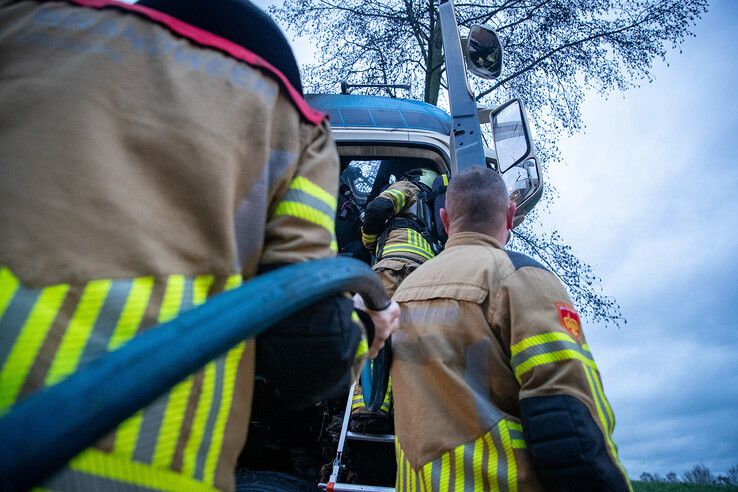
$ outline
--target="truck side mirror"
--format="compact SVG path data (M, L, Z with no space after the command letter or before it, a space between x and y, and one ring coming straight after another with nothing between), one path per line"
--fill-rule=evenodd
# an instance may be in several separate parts
M489 117L492 124L492 131L499 172L504 173L509 169L524 160L532 154L531 138L522 104L519 99L513 99L492 111Z
M503 58L503 50L499 39L495 31L488 27L476 24L471 27L467 42L467 48L466 52L468 69L474 74L485 79L493 79L499 76L502 70Z
M511 200L515 201L518 207L514 223L515 227L521 223L527 213L532 209L542 196L543 189L542 176L533 146L533 142L522 102L517 99L513 99L493 110L483 109L479 110L480 120L487 122L491 122L497 167L509 191Z

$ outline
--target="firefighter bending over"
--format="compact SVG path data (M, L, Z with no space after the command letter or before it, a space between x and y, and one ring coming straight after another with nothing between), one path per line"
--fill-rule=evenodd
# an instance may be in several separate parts
M409 171L399 180L389 186L366 206L364 220L361 230L361 237L364 247L375 254L376 261L372 268L380 277L388 294L392 296L402 281L413 271L424 262L433 257L440 247L431 233L433 211L432 206L434 181L441 176L435 171L427 168L418 168ZM382 405L378 412L370 413L364 404L361 386L357 385L353 394L351 430L355 431L385 433L390 431L391 379Z
M303 101L296 65L287 43L271 20L245 0L193 1L151 0L132 5L105 0L31 1L0 1L0 163L0 231L0 414L31 394L54 384L151 327L168 320L265 269L335 255L334 221L339 163L326 119ZM241 343L119 426L115 431L78 456L42 486L54 490L193 490L234 488L234 464L247 436L254 375L255 342ZM300 340L336 363L336 372L316 375L303 359L281 359L281 366L297 367L282 395L292 406L306 405L348 383L350 370L367 350L349 298L341 296L312 307L309 318L297 315L282 338L308 329ZM388 318L377 327L379 346L392 329L391 308L374 316ZM280 342L279 329L258 346L268 347ZM293 357L313 357L304 345Z
M631 487L612 438L615 419L603 391L601 378L582 331L579 317L558 277L530 258L503 248L516 212L501 178L495 171L479 167L455 175L449 185L441 218L450 236L442 253L413 272L394 293L401 308L401 327L392 340L397 469L396 490L496 490L627 491Z

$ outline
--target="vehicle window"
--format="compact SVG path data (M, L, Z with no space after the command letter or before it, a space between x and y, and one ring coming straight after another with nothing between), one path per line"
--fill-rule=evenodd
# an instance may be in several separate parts
M374 160L352 159L347 165L341 175L341 182L347 184L353 193L356 200L360 203L364 203L372 190L378 171L383 160Z
M348 146L339 146L339 153L341 157L341 183L349 187L357 204L362 207L390 184L402 178L408 171L418 168L427 168L435 170L439 173L447 172L447 164L443 156L433 150L422 148L384 146Z

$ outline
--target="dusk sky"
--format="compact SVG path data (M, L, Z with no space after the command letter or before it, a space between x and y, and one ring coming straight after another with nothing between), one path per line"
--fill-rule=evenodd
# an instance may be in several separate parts
M632 478L646 471L663 475L674 470L678 475L702 462L714 472L724 472L738 461L738 297L738 197L738 169L733 151L738 139L738 62L738 0L720 0L712 2L709 13L698 22L695 38L688 38L681 49L668 55L669 66L657 61L653 70L654 82L622 93L614 93L606 101L593 92L582 109L587 132L562 141L563 164L552 166L545 179L557 186L560 196L543 222L560 233L582 259L593 265L606 293L617 298L629 323L620 329L585 323L585 330L603 376L605 388L618 419L615 436L620 448L620 455ZM308 63L314 55L313 44L286 34L293 42L299 63ZM272 2L256 0L262 8Z

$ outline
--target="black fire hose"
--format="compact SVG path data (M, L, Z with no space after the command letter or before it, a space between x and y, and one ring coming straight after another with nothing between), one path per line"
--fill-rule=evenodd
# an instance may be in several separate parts
M166 392L182 380L244 340L253 338L274 324L320 299L347 291L360 293L370 309L380 310L388 306L389 300L378 277L362 262L346 258L331 258L287 266L252 279L236 289L222 293L171 321L146 331L119 349L91 363L82 370L59 383L36 393L21 401L0 418L0 490L24 490L40 484L82 451L91 446L125 420ZM386 386L389 363L389 347L386 346L372 365L374 386ZM385 391L373 388L369 403L378 409Z

